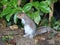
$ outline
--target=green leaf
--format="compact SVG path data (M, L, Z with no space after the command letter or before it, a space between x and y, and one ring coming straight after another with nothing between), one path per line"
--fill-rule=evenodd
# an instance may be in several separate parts
M40 20L41 20L40 13L41 12L37 11L33 13L27 13L28 16L33 20L35 20L33 21L37 24L39 24Z
M48 4L46 2L42 1L41 3L40 1L40 5L39 8L42 12L47 13L51 12L50 7L48 7Z
M60 21L56 21L55 24L60 25Z
M34 12L33 14L28 12L27 14L30 18L34 20Z
M59 0L46 0L47 2L51 4L52 3L54 3L58 1Z
M49 5L53 2L51 0L46 0L47 4Z
M36 24L40 24L39 23L41 19L39 12L38 11L34 13L34 20Z
M14 23L17 23L18 18L17 17L17 12L14 16Z
M47 13L51 12L50 7L42 6L40 6L41 11L45 13Z
M8 0L3 0L0 2L4 5L8 3Z
M41 20L41 22L40 26L48 26L48 20L45 18Z
M17 4L18 0L10 0L10 4L14 7L17 7Z
M54 26L53 28L56 30L58 30L58 27L60 26Z
M12 9L11 12L12 13L9 13L6 17L7 21L9 21L11 17L16 11L16 9Z
M39 2L37 0L36 2L32 2L33 6L37 9L39 9Z
M28 4L24 5L23 9L25 12L29 12L27 11L31 10L32 6L32 3L26 3Z
M24 10L20 7L17 7L17 10L22 12Z
M40 4L42 6L48 6L48 3L45 1L41 1Z
M11 7L8 7L2 11L0 17L2 17L6 15L11 12Z

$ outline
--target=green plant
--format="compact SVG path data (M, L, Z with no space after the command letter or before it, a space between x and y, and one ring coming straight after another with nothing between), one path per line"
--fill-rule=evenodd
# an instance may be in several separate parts
M53 27L55 30L60 31L60 21L56 21L54 26Z
M1 0L1 3L3 6L6 5L6 8L5 9L3 9L3 11L1 12L0 17L7 16L5 17L7 21L10 21L12 15L14 15L13 19L14 18L14 21L16 23L17 22L17 13L20 12L24 11L31 18L35 21L36 24L39 24L40 21L41 21L41 15L43 15L43 13L50 13L51 11L50 5L53 1L52 0L45 0L45 1L42 0L42 1L39 2L39 1L33 1L33 2L30 2L26 4L26 3L23 5L23 7L20 6L20 7L18 6L18 0ZM24 1L21 0L23 3ZM54 0L54 3L56 0ZM33 7L35 7L33 8ZM34 8L36 8L34 9ZM22 3L21 3L22 4ZM35 10L36 9L36 10Z
M53 16L51 22L51 27L57 31L60 31L60 20L56 20Z

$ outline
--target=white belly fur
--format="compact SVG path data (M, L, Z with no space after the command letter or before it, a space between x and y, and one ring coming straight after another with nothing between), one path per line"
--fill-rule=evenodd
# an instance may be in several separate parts
M29 25L25 25L24 28L26 34L32 34L34 30L31 29Z
M25 21L22 17L22 23L25 24Z
M22 19L22 22L24 25L25 34L24 37L29 36L31 38L33 38L35 32L33 31L36 31L32 29L29 25L25 24L26 23L24 19Z

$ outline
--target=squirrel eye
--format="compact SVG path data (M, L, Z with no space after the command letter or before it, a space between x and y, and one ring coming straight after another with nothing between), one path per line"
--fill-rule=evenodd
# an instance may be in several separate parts
M18 15L19 16L21 16L20 12Z

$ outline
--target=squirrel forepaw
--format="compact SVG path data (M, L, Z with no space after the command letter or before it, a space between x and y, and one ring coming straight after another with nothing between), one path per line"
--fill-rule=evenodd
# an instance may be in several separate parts
M23 37L26 37L26 35L23 35Z
M33 35L30 35L29 38L33 38Z
M27 37L28 35L29 34L25 34L24 36L23 34L23 37Z
M22 36L25 37L33 38L33 35L30 35L26 34Z

